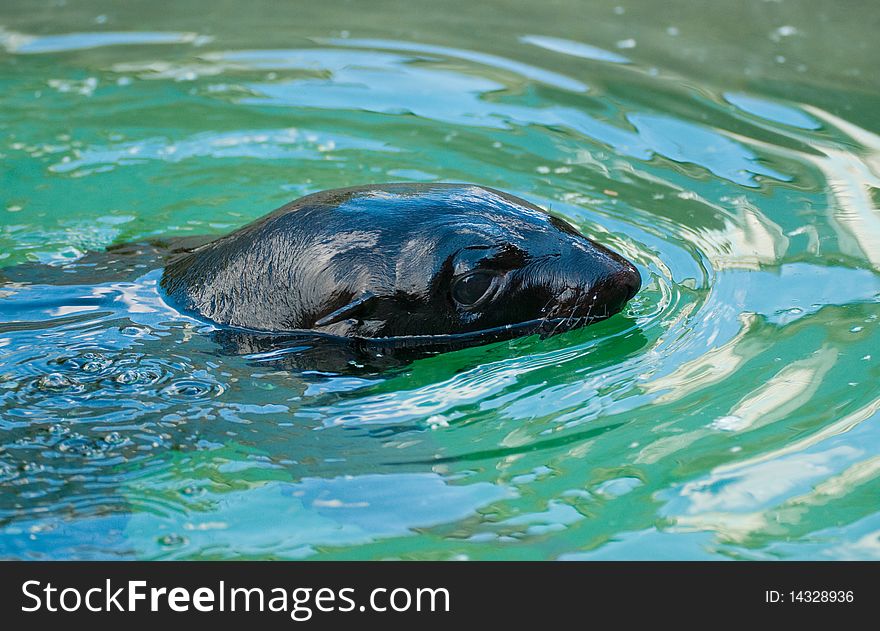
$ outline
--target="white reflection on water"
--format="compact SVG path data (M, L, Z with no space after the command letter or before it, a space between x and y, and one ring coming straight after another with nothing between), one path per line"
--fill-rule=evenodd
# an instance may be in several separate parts
M847 134L861 146L856 154L851 147L845 148L828 143L820 147L826 157L808 156L824 174L829 188L829 222L836 229L841 250L852 255L866 258L875 270L880 270L880 210L877 206L880 188L880 137L815 107L806 107L807 111Z
M212 38L191 32L148 32L142 31L120 32L96 32L68 33L53 35L33 35L7 30L0 25L0 44L7 52L17 54L34 54L81 50L108 46L129 45L190 44L198 46L209 43Z

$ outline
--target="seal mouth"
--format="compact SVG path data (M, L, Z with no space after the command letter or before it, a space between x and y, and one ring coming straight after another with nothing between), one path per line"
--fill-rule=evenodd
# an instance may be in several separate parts
M582 315L578 315L574 312L567 316L561 317L548 317L538 321L539 325L537 331L543 339L559 334L587 326L606 319L616 314L620 310L614 311L609 311L607 307L600 312L593 312Z

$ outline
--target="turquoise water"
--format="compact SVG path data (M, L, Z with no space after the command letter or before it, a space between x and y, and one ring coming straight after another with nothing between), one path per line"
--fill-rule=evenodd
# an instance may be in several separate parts
M872 3L848 3L845 13L821 2L690 3L686 2L394 3L178 2L174 4L7 0L0 10L0 261L9 279L0 281L0 558L677 559L880 558L880 116L876 9ZM340 373L285 371L259 358L226 354L198 324L163 305L150 265L126 281L106 279L75 261L112 244L169 235L223 234L302 194L330 188L386 181L471 181L505 190L551 209L637 263L646 285L624 312L602 323L541 341L537 336L445 354L380 373L355 366ZM56 274L11 272L48 264Z

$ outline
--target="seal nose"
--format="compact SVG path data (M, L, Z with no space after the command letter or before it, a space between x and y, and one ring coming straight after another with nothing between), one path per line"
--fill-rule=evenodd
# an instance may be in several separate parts
M627 261L621 260L616 262L602 276L601 280L594 285L595 289L593 309L597 312L602 308L606 317L620 312L624 307L637 293L641 287L641 276L637 269Z
M618 284L625 293L624 304L630 300L637 294L641 287L642 280L639 272L633 265L628 265L625 269L615 274L614 279L615 284Z
M641 287L641 278L640 274L636 268L628 262L623 262L618 269L611 274L605 284L607 295L606 300L610 310L611 308L615 312L622 310L626 303L634 297Z

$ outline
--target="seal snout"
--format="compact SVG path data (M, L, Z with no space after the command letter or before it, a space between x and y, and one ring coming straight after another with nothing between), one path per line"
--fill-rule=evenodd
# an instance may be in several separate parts
M613 264L606 274L601 277L593 286L592 296L593 300L592 308L598 319L611 316L621 311L625 306L637 293L641 287L641 276L637 269L625 259L621 259Z
M615 254L609 258L602 256L603 262L598 264L597 257L591 256L580 265L568 268L566 290L557 295L556 305L547 321L553 332L560 332L602 320L619 313L640 289L642 280L639 272L630 262Z
M614 286L618 287L623 297L622 302L624 304L633 298L640 290L642 281L641 276L637 269L632 264L627 264L623 270L617 272L612 276L611 281Z

